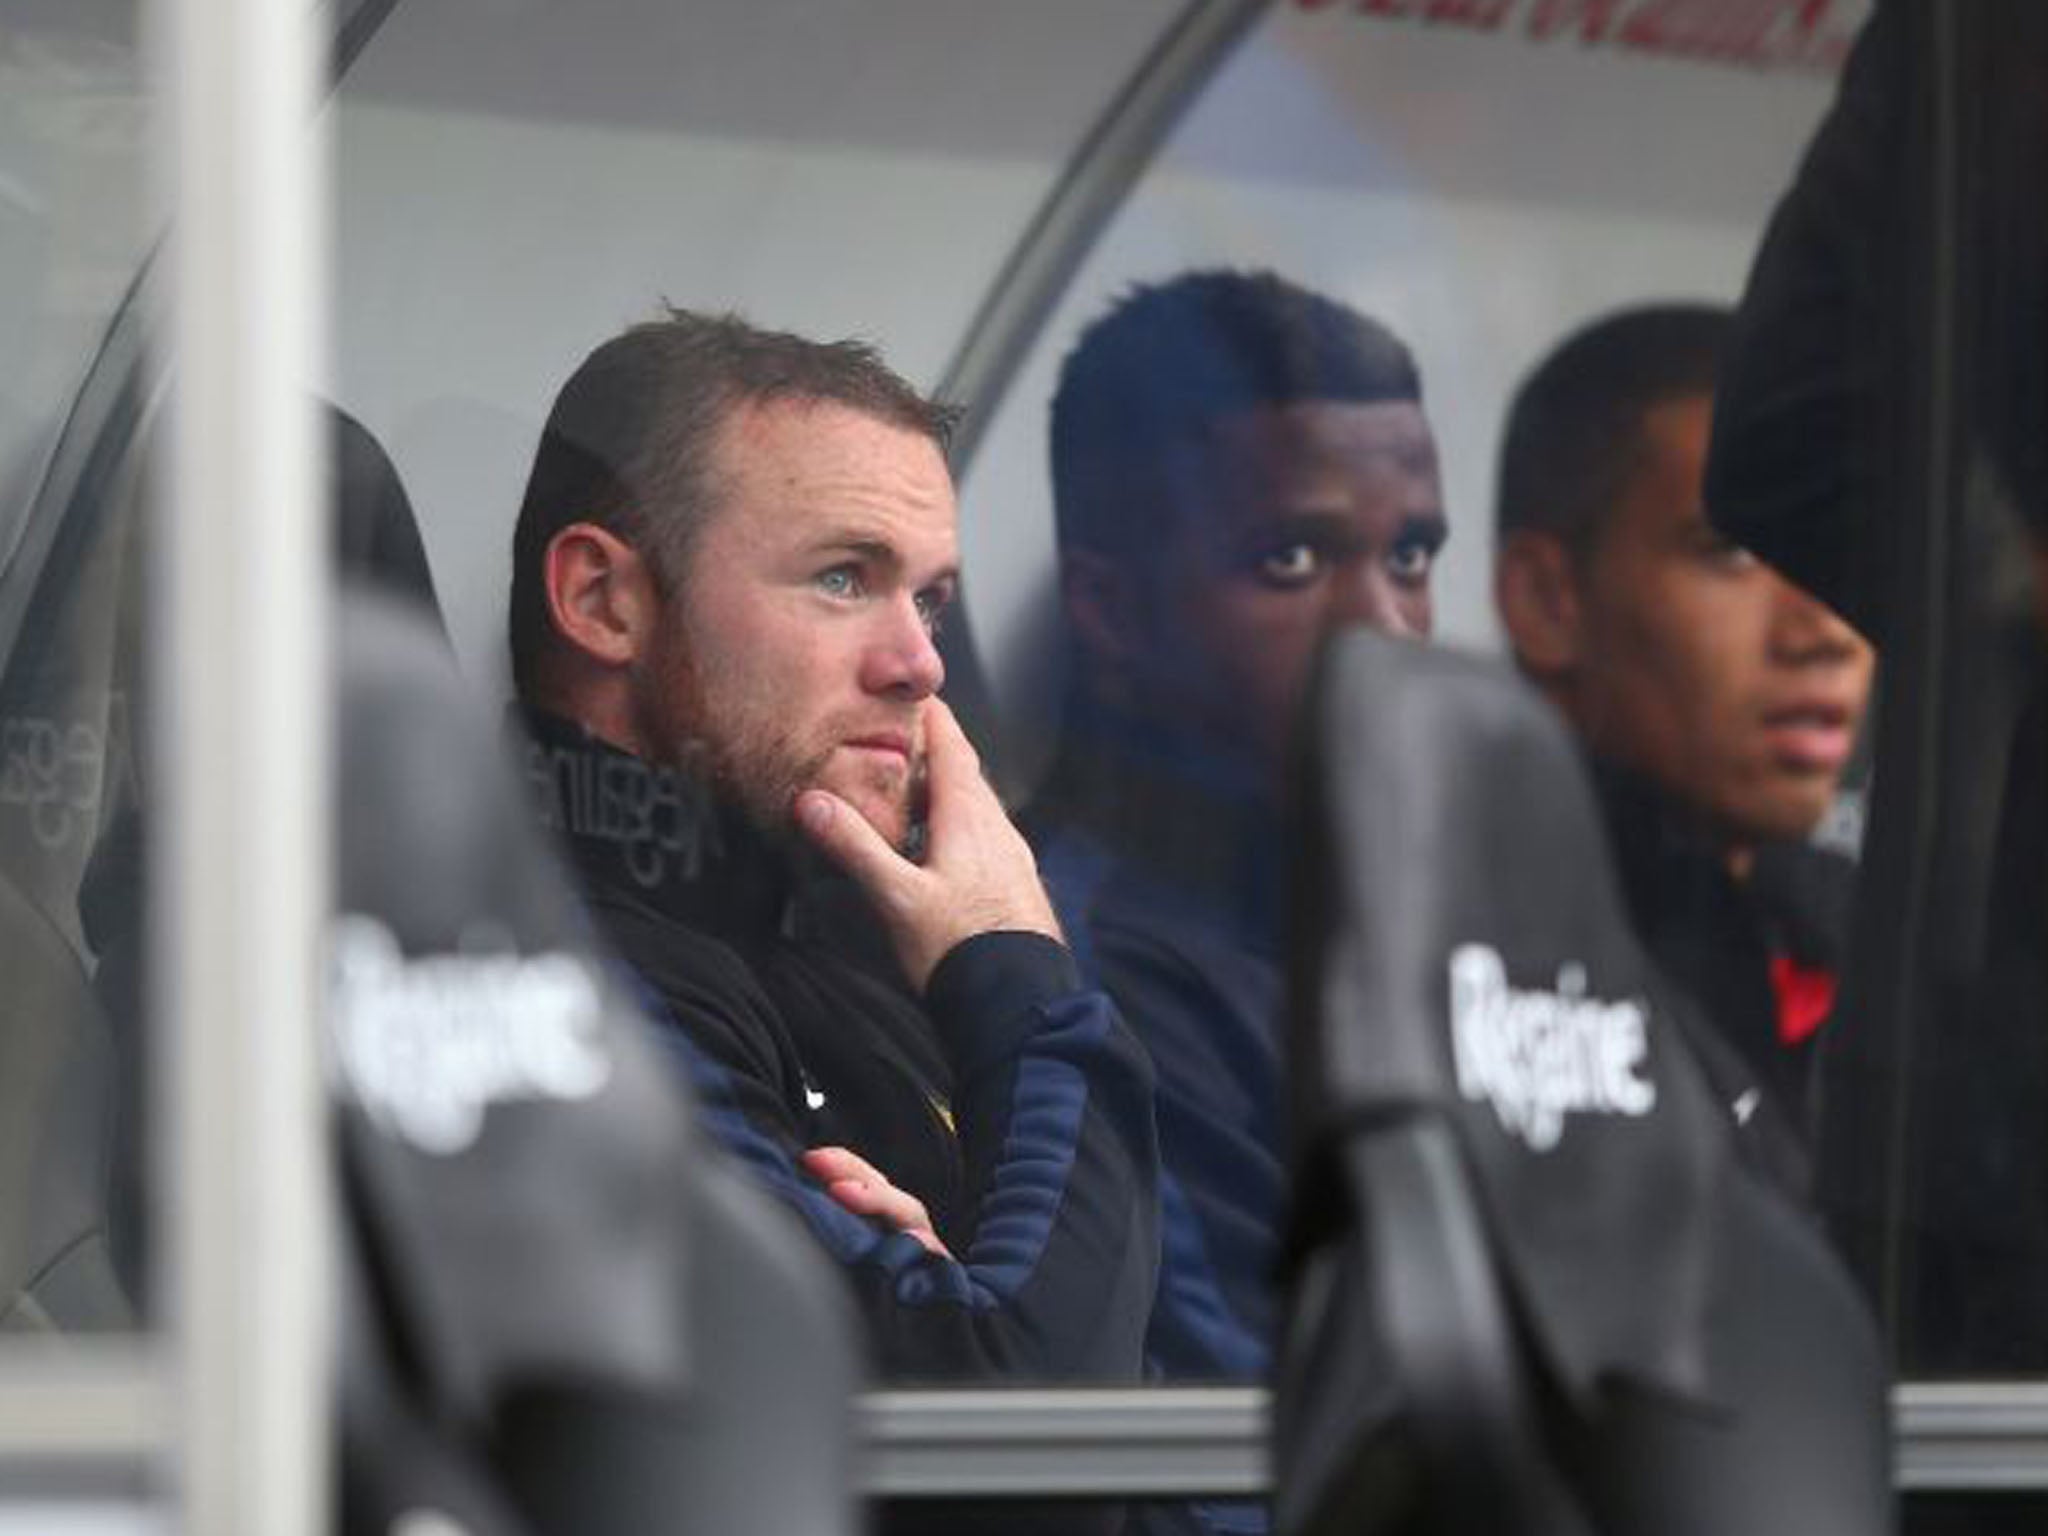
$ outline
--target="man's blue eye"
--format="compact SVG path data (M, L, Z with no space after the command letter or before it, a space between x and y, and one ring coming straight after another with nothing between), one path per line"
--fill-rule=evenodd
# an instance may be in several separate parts
M944 596L928 593L919 593L915 600L918 613L928 634L935 638L941 630L947 604Z
M818 587L829 596L841 598L851 598L859 595L861 588L858 575L852 567L840 566L820 573L816 579Z
M1322 563L1320 553L1311 543L1300 542L1268 550L1259 557L1257 567L1260 576L1270 584L1283 587L1293 587L1307 584L1319 574Z

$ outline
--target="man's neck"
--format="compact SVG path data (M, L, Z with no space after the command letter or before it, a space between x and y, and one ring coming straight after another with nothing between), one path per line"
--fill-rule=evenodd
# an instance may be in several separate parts
M570 724L589 737L621 753L647 760L656 759L638 719L623 679L607 673L573 680L562 677L558 668L543 666L516 700L516 707L530 716L546 718Z
M587 884L628 895L699 927L726 932L770 930L779 925L793 878L784 850L753 827L739 807L717 793L697 774L634 755L576 719L528 704L518 710L524 728L526 777L542 820L558 833Z

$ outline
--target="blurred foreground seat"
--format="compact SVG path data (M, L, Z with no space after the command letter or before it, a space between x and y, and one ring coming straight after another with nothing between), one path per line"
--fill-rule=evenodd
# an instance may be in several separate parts
M631 997L600 953L536 829L496 734L457 681L444 643L417 617L368 598L347 604L341 634L338 914L332 940L330 1018L346 1249L341 1363L343 1529L353 1536L423 1530L497 1533L762 1532L825 1536L854 1530L849 1403L859 1375L852 1318L832 1268L781 1208L741 1180L696 1133L672 1071L648 1046Z
M1549 708L1499 666L1360 633L1344 637L1326 660L1313 711L1291 1020L1300 1198L1290 1258L1288 1317L1277 1378L1276 1527L1290 1536L1387 1532L1775 1536L1875 1536L1892 1521L1885 1367L1868 1312L1812 1221L1739 1151L1738 1127L1753 1106L1720 1103L1694 1051L1689 1005L1653 969L1631 936L1577 752Z

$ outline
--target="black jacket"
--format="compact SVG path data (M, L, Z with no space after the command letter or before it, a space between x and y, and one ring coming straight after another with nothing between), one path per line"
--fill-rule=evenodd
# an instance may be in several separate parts
M598 924L640 983L648 1009L691 1080L713 1133L797 1212L843 1267L869 1325L879 1366L892 1377L931 1380L1137 1381L1158 1259L1157 1162L1149 1065L1103 994L1082 987L1067 949L1039 935L992 932L958 945L938 966L921 1003L847 942L848 918L820 925L821 905L791 859L684 776L620 752L558 719L528 715L527 770L546 817L565 841ZM957 1262L930 1254L912 1238L844 1211L799 1166L804 1149L846 1145L926 1204Z
M1149 1053L1156 1073L1161 1157L1162 1260L1146 1347L1147 1374L1166 1382L1263 1381L1270 1370L1279 1304L1280 1229L1290 1198L1283 1108L1286 1076L1280 1037L1286 836L1275 808L1248 777L1172 731L1095 710L1076 711L1066 723L1061 757L1024 821L1083 974L1110 993ZM1144 1505L1125 1536L1257 1536L1271 1528L1264 1502L1212 1500Z
M1843 857L1803 845L1775 845L1760 851L1749 879L1739 882L1730 875L1723 849L1666 796L1638 775L1596 760L1592 771L1626 903L1641 942L1661 970L1698 1005L1706 1028L1687 1026L1696 1056L1746 1132L1738 1144L1797 1194L1806 1195L1809 1081L1816 1035L1791 1043L1780 1037L1780 998L1770 972L1774 959L1786 959L1815 974L1832 974L1840 965L1853 887L1854 867Z
M1068 723L1066 748L1043 794L1024 819L1082 972L1112 995L1151 1056L1157 1077L1164 1237L1160 1286L1147 1343L1148 1370L1164 1380L1261 1381L1269 1368L1277 1302L1278 1230L1288 1198L1279 1022L1282 995L1283 833L1269 800L1197 747L1153 729L1092 712Z

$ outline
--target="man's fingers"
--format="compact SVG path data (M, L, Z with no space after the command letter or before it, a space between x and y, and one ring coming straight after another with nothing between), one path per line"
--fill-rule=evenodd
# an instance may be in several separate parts
M941 782L952 785L970 776L979 778L980 771L978 755L950 707L934 696L925 706L926 748L929 775L935 787Z
M904 874L915 870L852 805L826 790L808 789L797 796L794 807L797 822L815 845L874 896L883 898Z
M977 789L993 797L982 776L979 757L948 705L935 697L926 704L926 747L930 818L935 830L953 819Z
M950 1257L950 1252L938 1237L926 1207L917 1198L901 1190L858 1155L843 1147L808 1149L801 1158L807 1170L819 1179L835 1202L856 1215L874 1218L915 1238L928 1251Z
M886 1182L872 1164L848 1148L836 1146L810 1148L802 1153L804 1167L823 1182L852 1178L869 1178Z

